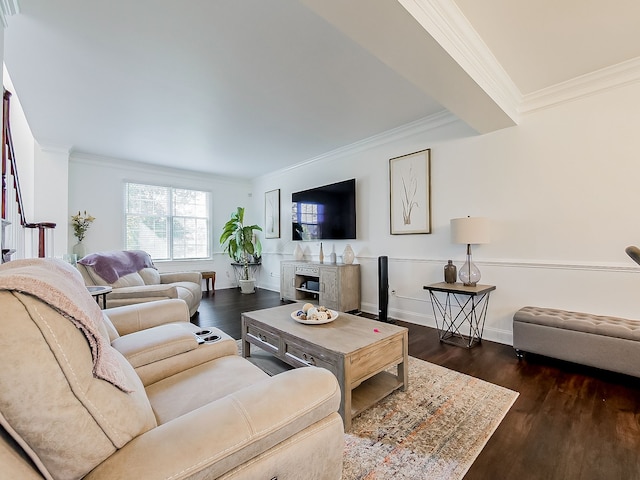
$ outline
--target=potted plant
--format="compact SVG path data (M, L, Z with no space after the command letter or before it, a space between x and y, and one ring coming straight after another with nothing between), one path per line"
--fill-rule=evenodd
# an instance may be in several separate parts
M260 241L255 235L255 231L262 231L262 228L257 225L244 225L244 207L238 207L225 224L219 241L224 250L230 257L234 261L242 264L242 273L240 281L239 281L242 293L254 293L255 279L249 277L249 266L250 256L256 257L260 257L262 252L262 247Z

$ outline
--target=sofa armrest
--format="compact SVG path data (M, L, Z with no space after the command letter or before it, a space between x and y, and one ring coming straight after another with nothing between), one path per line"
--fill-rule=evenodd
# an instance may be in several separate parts
M136 368L160 361L198 348L198 342L193 332L179 324L167 324L136 332L115 339L111 345L122 354L132 366Z
M112 292L108 294L110 299L120 299L143 298L161 297L162 298L179 298L178 295L177 290L174 285L169 284L163 285L160 284L156 285L144 285L114 288Z
M136 368L136 372L145 387L178 373L219 358L232 355L238 355L236 341L218 329L212 329L216 335L221 336L220 340L213 343L205 343L201 344L195 349L184 352L173 357L155 362Z
M109 318L120 335L125 335L160 325L177 322L190 322L188 306L184 300L178 299L166 299L157 301L124 306L106 309L102 312Z
M172 272L168 273L161 273L160 278L161 284L170 284L176 282L192 282L201 285L202 277L201 272Z
M336 414L340 401L340 390L336 379L329 371L314 367L307 367L286 372L249 386L155 428L137 437L107 459L86 476L85 480L94 480L112 478L141 478L150 479L183 478L217 478L236 466L244 463L311 426L326 421L334 431L333 437L342 452L343 432L341 418Z

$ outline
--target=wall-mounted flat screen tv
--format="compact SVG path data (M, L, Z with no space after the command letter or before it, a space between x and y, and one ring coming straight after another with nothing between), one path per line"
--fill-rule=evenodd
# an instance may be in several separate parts
M354 178L345 181L292 193L292 240L301 240L305 241L318 240L329 240L356 239L356 183Z

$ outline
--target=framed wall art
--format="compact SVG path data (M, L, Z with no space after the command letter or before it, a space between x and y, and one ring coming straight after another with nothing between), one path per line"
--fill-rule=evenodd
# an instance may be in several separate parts
M264 230L265 238L280 238L280 189L276 189L265 193L265 225Z
M421 151L389 159L390 199L390 234L431 234L430 179L430 148Z

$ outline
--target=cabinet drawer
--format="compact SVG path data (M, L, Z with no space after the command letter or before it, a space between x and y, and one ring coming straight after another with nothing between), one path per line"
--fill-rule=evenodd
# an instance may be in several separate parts
M250 343L253 343L268 351L273 353L277 353L279 349L279 339L276 335L272 333L262 329L254 325L249 325L247 333L247 339L253 341Z
M301 275L318 276L320 271L319 266L315 265L297 265L296 268L295 272L297 275Z
M330 358L327 358L318 352L314 352L304 347L288 342L285 345L285 356L287 362L295 366L315 366L327 369L335 373L336 369Z
M354 355L350 358L351 378L354 383L358 383L368 378L394 363L399 363L403 358L403 341L401 336L391 339L381 345L374 345Z

